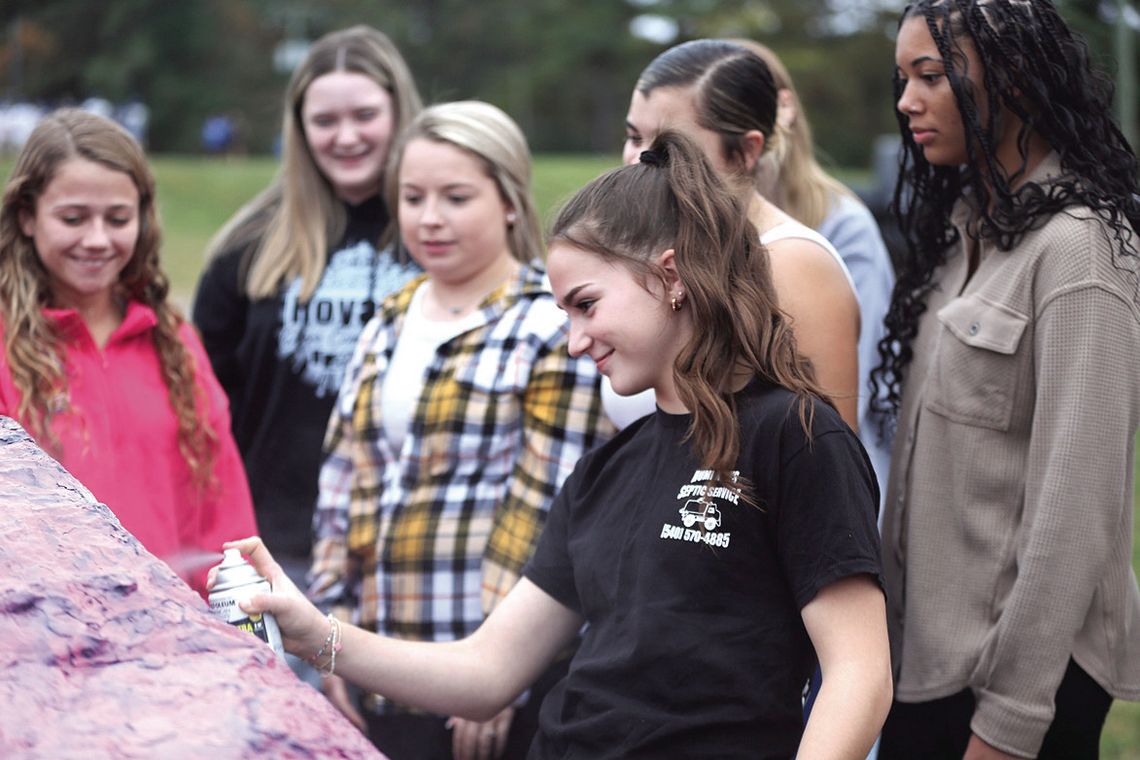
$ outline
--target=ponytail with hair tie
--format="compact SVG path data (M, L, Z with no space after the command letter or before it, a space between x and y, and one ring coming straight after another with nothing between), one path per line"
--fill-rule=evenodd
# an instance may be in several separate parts
M743 486L732 477L741 448L741 429L725 371L751 375L795 393L801 427L810 441L815 402L831 403L815 382L810 363L798 354L789 322L779 307L767 256L741 198L723 183L698 143L674 130L663 130L639 156L640 163L664 170L647 171L635 164L611 170L588 184L563 206L551 228L550 247L560 243L628 269L647 291L661 294L665 308L683 314L693 329L678 348L671 369L677 397L692 416L689 429L694 453L702 468L714 470L716 483L737 489ZM672 248L675 273L666 273L660 256ZM675 288L683 290L684 297L669 294Z

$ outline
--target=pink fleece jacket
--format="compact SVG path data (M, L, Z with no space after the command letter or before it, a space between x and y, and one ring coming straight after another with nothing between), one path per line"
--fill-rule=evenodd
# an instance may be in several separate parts
M58 399L59 412L53 418L52 427L60 446L45 441L38 442L117 516L120 521L151 553L165 560L202 594L206 570L193 560L204 552L221 553L221 542L257 533L252 504L242 462L231 434L228 404L193 327L184 323L179 334L195 361L197 381L209 424L217 436L213 483L206 490L197 486L180 451L177 438L177 420L169 400L152 334L158 319L151 308L132 301L123 321L100 351L77 311L46 309L64 336L68 399ZM0 414L17 418L21 395L14 385L6 353L0 349Z

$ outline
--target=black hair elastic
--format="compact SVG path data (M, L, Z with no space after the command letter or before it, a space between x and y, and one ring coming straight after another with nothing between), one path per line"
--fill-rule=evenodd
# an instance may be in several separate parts
M660 149L651 149L640 152L639 160L641 163L657 167L661 167L665 165L667 158L666 153Z

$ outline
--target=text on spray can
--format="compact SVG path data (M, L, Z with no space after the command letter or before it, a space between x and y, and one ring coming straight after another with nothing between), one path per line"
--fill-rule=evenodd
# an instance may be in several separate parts
M270 613L248 614L238 606L238 602L258 594L271 592L270 585L241 555L238 549L226 549L213 586L208 598L209 607L214 614L224 621L256 636L266 643L280 656L284 657L284 650L279 629L275 619Z

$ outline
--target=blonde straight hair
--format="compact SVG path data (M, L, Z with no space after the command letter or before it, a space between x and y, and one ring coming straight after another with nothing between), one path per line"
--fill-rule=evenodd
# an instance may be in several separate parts
M233 248L250 248L253 256L242 263L246 294L253 299L276 296L284 283L301 278L301 299L306 302L315 290L327 264L328 244L342 237L348 220L343 206L313 160L306 141L300 114L307 87L318 77L337 71L360 73L374 80L391 95L395 109L394 135L402 131L421 109L421 100L408 66L389 37L369 26L359 25L327 34L315 42L303 62L295 69L286 92L282 128L282 163L271 185L243 207L215 236L208 247L208 259ZM395 238L391 223L377 244L387 244Z
M507 114L497 107L485 102L472 100L437 104L423 110L402 135L391 152L386 173L386 196L390 209L398 209L398 186L400 165L407 145L417 138L452 145L472 155L482 163L489 177L494 180L503 199L515 212L516 220L508 226L508 242L513 258L525 264L544 258L543 238L531 189L531 156L524 133Z

